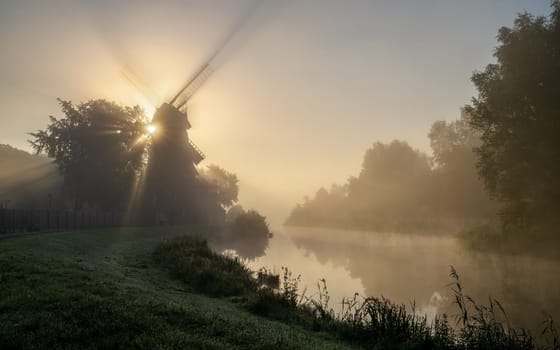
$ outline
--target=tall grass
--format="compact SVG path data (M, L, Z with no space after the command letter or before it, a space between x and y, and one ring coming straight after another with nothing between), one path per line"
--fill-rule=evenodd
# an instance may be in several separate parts
M454 302L460 312L456 315L456 322L461 324L458 334L459 343L468 345L468 348L481 349L535 349L535 342L531 334L524 329L516 329L511 327L505 311L499 301L490 298L488 304L480 304L464 293L457 271L452 266L450 276L453 281L451 288L454 294L455 300Z
M154 253L154 259L195 289L214 296L239 295L244 308L256 314L314 331L327 333L349 343L367 349L524 349L541 349L560 350L558 332L553 320L549 316L543 324L542 341L538 346L535 339L527 330L513 328L509 323L505 310L497 300L490 299L488 304L478 303L465 294L457 271L451 266L450 277L452 281L450 287L454 294L457 313L453 316L456 325L451 324L447 315L440 315L430 322L425 315L418 313L413 303L410 309L400 304L396 304L385 298L368 297L364 299L357 294L342 300L342 308L336 313L329 305L330 300L325 279L319 281L316 294L306 296L307 290L299 291L300 275L295 276L286 268L282 268L282 278L262 269L254 275L239 260L211 252L204 241L188 238L162 243ZM274 288L262 281L275 281ZM200 278L200 273L206 277Z

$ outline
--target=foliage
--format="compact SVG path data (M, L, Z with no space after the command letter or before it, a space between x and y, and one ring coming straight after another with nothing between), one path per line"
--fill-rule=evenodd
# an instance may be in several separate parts
M399 141L394 141L389 144L375 143L372 148L368 149L365 154L362 169L358 177L349 181L348 195L354 219L363 222L374 219L374 226L380 226L380 228L393 221L412 220L421 215L426 198L425 184L429 182L430 168L428 157L422 153L414 149L405 142Z
M476 154L473 149L480 144L480 135L470 127L469 123L471 118L464 110L460 118L451 122L443 121L434 122L428 135L433 153L432 161L434 166L432 173L433 192L431 198L439 213L458 220L462 218L473 221L481 221L492 216L495 212L495 205L490 199L484 188L483 184L478 175L476 167Z
M324 279L318 282L318 295L309 297L299 290L300 275L294 277L291 271L283 266L280 288L270 288L259 282L263 275L272 276L265 270L255 277L249 277L254 282L240 295L243 306L252 313L289 324L297 325L311 331L328 333L350 344L369 349L538 349L533 337L524 329L515 329L508 324L506 313L498 301L491 299L488 305L476 303L472 298L465 294L457 272L451 266L452 290L454 292L458 313L455 317L458 326L455 330L450 324L446 315L439 316L431 322L423 315L417 313L413 304L411 312L403 305L396 304L385 298L368 297L360 300L357 294L351 299L344 299L342 303L343 309L337 313L329 306L329 296ZM183 247L184 255L208 254L204 242L190 239L181 239L169 244ZM554 323L549 318L545 325L545 332L548 337L548 346L541 348L557 350L558 336ZM243 263L233 258L224 256L233 264L239 265L239 269L246 269ZM239 277L246 281L247 275L243 272ZM222 288L228 286L218 283Z
M244 208L239 204L235 204L227 210L226 217L226 221L229 223L233 223L239 215L244 214L245 212Z
M113 209L122 207L132 185L137 171L144 165L144 144L147 120L141 107L124 107L105 100L92 100L75 106L71 102L58 99L65 117L58 119L50 116L50 123L45 130L41 130L30 134L34 138L29 142L37 153L45 152L48 156L54 158L69 190L73 191L78 206L86 203L106 209Z
M456 317L458 323L462 324L459 334L459 339L461 343L466 344L469 348L478 349L482 348L489 349L535 349L534 338L524 329L517 330L511 327L507 319L506 313L500 302L494 299L489 299L489 305L477 304L470 296L464 294L463 288L458 275L454 267L451 267L450 277L454 280L452 289L459 312ZM470 312L472 307L475 312Z
M458 152L464 153L464 156L468 156L474 159L473 149L480 144L480 135L470 127L469 123L471 118L465 110L463 110L459 119L448 122L446 121L437 121L433 123L428 135L433 153L433 161L436 167L445 167L458 161L457 156ZM471 164L471 161L466 164Z
M239 190L238 185L239 180L235 174L227 171L224 169L214 164L209 164L206 168L201 170L200 173L201 177L213 188L216 194L218 203L225 208L231 207L238 199L238 194Z
M265 284L261 284L259 289L249 295L244 305L248 310L258 315L265 316L270 318L287 322L300 323L305 323L310 321L311 317L305 313L298 312L298 306L301 301L301 297L298 293L298 288L301 278L300 274L296 277L292 277L292 273L286 267L282 267L283 275L278 289L269 288ZM277 274L278 281L280 282L280 278Z
M249 210L238 215L231 224L231 233L237 238L241 240L251 240L261 238L271 238L272 234L269 229L266 218L254 210Z
M404 141L394 141L388 144L376 143L366 151L360 173L357 177L352 177L342 186L334 185L328 190L321 188L312 199L307 199L293 209L286 222L290 225L315 226L325 226L374 230L405 231L418 231L440 229L445 230L454 229L456 223L467 223L485 220L488 215L493 215L493 207L485 193L477 177L475 166L475 158L472 148L478 137L469 130L465 118L450 122L435 122L429 135L434 152L434 156L431 160L426 154L414 149Z
M497 62L489 65L483 71L474 73L472 79L478 91L478 95L466 109L471 116L470 125L481 134L482 144L477 148L479 172L491 194L505 204L503 211L503 224L529 229L550 220L550 224L540 231L553 230L558 231L557 213L560 208L560 139L558 135L560 128L558 115L560 111L560 1L554 0L552 4L553 11L550 17L535 17L525 13L518 16L512 28L502 27L498 34L499 45L494 52Z
M241 205L237 204L229 208L225 217L225 226L220 237L212 241L212 247L221 251L229 251L234 250L236 255L242 258L251 260L263 256L273 235L269 228L266 218L254 210L250 210L246 211Z
M251 259L264 255L264 253L273 235L269 228L266 218L254 210L244 211L241 207L241 211L235 214L229 215L232 220L228 222L227 232L229 248L234 249L240 256Z
M154 252L153 256L156 263L170 271L173 275L192 286L194 290L213 296L238 296L256 288L255 282L252 277L250 271L236 259L215 253L207 246L206 241L189 237L184 237L161 243Z
M319 299L307 298L298 290L298 278L283 270L287 293L261 287L237 298L213 299L187 292L192 286L168 279L168 270L156 268L149 253L161 240L162 234L177 237L185 232L185 228L155 232L151 229L129 229L118 232L107 230L93 232L75 232L0 241L0 344L5 348L113 348L282 349L342 349L347 348L376 349L486 349L523 348L521 343L512 343L506 338L496 337L491 314L484 313L486 321L469 330L470 336L461 336L463 325L454 332L445 317L430 323L402 306L381 298L354 298L343 301L345 308L338 314L329 308L325 287L321 287ZM543 326L547 342L540 349L559 349L555 323L548 318ZM257 313L250 304L263 306L259 318L241 308ZM184 249L187 254L207 254L206 249ZM483 305L468 302L463 292L465 303L470 308ZM201 241L191 238L190 243L196 246ZM234 264L243 265L240 261L227 257ZM470 325L476 323L469 310ZM495 312L497 321L501 321L500 312ZM540 348L533 343L527 349ZM184 241L180 239L176 243L182 245ZM294 294L297 305L292 304ZM476 310L472 315L478 318Z
M280 280L279 275L275 274L267 269L263 267L257 271L256 280L257 280L257 284L260 286L268 287L270 289L278 289L280 286Z

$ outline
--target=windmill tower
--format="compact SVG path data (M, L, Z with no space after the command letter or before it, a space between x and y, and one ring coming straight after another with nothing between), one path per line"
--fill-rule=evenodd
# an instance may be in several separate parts
M198 173L195 167L205 158L204 154L189 138L188 131L191 127L185 107L187 102L208 77L211 71L207 63L189 81L170 101L162 104L156 111L153 117L151 127L153 131L145 176L144 191L144 207L143 214L148 221L159 223L194 222L200 221L207 213L211 204L204 186L197 177Z

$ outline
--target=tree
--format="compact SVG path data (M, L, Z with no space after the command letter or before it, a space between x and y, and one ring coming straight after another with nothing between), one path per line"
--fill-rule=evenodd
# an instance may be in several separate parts
M250 210L246 211L243 211L237 215L233 221L229 223L229 228L231 235L231 242L229 242L230 246L241 256L249 259L253 259L262 256L268 246L269 241L273 235L269 228L266 218L254 210Z
M378 142L374 143L372 147L366 151L359 176L349 182L349 200L352 206L350 210L355 215L354 219L375 228L384 229L388 226L392 226L398 222L414 222L415 218L424 215L431 171L428 156L414 149L407 142L395 140L388 144Z
M469 158L475 161L474 149L480 145L480 134L469 126L471 117L463 110L459 119L450 122L442 121L437 121L433 123L428 135L433 153L433 161L436 168L445 167L457 161L459 152L462 154L461 158ZM474 162L467 162L470 164L474 165Z
M136 174L144 165L145 146L148 140L146 133L147 119L141 107L126 107L104 100L92 100L75 106L71 102L58 99L65 117L58 119L50 116L50 123L45 130L41 130L30 134L34 138L29 142L37 153L45 152L49 157L53 157L64 179L65 187L72 192L78 206L86 204L108 210L122 208L132 188Z
M485 190L476 168L476 154L473 150L480 145L480 134L469 126L470 117L464 110L460 118L451 122L443 121L434 122L428 135L433 153L433 172L432 176L433 194L430 199L441 214L452 220L469 220L484 221L494 213L494 206Z
M239 180L235 174L227 171L219 166L211 164L200 172L201 177L214 189L218 203L225 208L231 207L238 199L238 194L239 190L238 185Z
M285 223L291 225L349 227L364 229L394 230L415 228L420 229L419 225L431 218L429 214L429 207L431 169L428 156L419 151L414 149L405 142L396 140L388 144L377 142L365 153L361 171L358 177L351 177L344 186L333 185L329 191L323 188L319 189L314 197L295 207Z
M473 73L472 80L479 93L465 109L472 117L469 124L481 134L481 144L476 150L478 157L477 167L486 187L492 195L504 203L504 223L525 226L534 224L545 216L549 218L556 217L560 208L560 116L560 0L552 1L552 14L548 17L535 17L525 13L518 16L512 28L502 27L498 35L499 46L495 50L496 63L488 65L484 71Z

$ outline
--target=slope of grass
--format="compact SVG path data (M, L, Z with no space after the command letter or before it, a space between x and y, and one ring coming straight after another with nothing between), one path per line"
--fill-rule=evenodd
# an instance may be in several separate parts
M0 349L19 348L131 348L160 349L167 348L216 349L341 349L349 347L326 333L308 331L253 315L245 311L239 306L224 299L211 298L195 293L185 284L169 278L167 273L153 265L152 252L163 239L187 233L209 236L213 234L201 228L188 228L99 230L51 234L0 240Z
M261 276L254 276L243 263L235 258L213 253L204 240L186 236L166 241L158 245L153 254L154 261L171 275L203 294L236 296L235 301L254 314L319 333L327 333L349 344L366 349L432 349L451 350L474 349L511 350L560 349L555 324L549 319L546 324L544 343L538 344L530 333L523 329L516 329L509 326L506 313L498 301L491 299L487 305L476 302L465 294L457 272L451 267L450 276L452 280L451 288L455 297L457 327L453 327L444 314L429 322L425 316L387 299L371 297L363 299L343 299L344 310L336 314L329 306L329 298L324 279L317 298L307 298L298 290L299 276L295 277L285 267L278 287L268 287L260 281L267 270L261 270Z
M533 338L522 330L513 330L501 323L501 305L493 300L487 305L478 304L464 294L456 272L452 270L453 285L461 323L459 329L452 330L445 317L430 323L423 317L385 299L366 298L362 301L346 300L345 312L338 314L328 307L328 300L301 300L298 290L298 279L286 271L279 290L262 287L258 279L238 260L211 252L204 240L191 238L195 236L213 238L213 231L198 227L178 227L85 231L29 236L0 240L0 349L32 348L36 349L129 348L154 349L439 349L560 349L557 332L553 322L549 322L548 345L537 347Z

